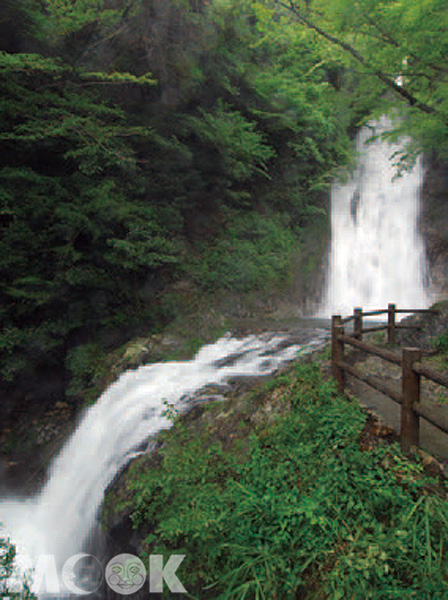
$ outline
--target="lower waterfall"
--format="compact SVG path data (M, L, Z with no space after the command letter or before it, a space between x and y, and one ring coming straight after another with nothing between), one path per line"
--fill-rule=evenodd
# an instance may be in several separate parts
M285 337L271 334L252 335L244 338L223 337L213 344L204 346L192 361L155 363L124 373L100 398L96 404L87 409L75 432L68 440L60 453L50 466L47 483L36 497L24 500L5 499L0 503L1 518L7 533L17 548L22 570L34 566L38 556L52 555L59 570L67 559L83 551L90 534L95 525L105 490L115 476L130 459L146 449L154 434L172 425L167 415L167 405L180 412L186 410L196 392L210 384L224 384L232 378L244 376L260 376L272 373L283 363L296 357L298 352L307 353L323 342L328 334L323 330L310 329L303 345L291 344Z

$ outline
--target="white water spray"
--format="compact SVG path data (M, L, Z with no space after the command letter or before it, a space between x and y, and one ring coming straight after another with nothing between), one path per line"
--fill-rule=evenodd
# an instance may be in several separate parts
M116 474L141 448L156 433L172 425L166 414L167 403L180 411L185 410L193 394L208 384L222 384L235 377L265 375L273 372L282 363L295 357L301 346L282 347L283 337L265 334L238 339L226 336L211 345L204 346L192 361L157 363L124 373L101 397L96 404L88 409L76 430L50 468L50 477L40 494L29 501L2 501L0 520L4 521L7 531L23 557L25 566L30 564L25 557L31 557L31 564L36 557L43 554L54 555L59 565L72 555L82 551L96 520L105 490ZM320 330L312 332L313 340L302 348L303 354L322 343L327 334Z
M417 231L419 208L419 194L423 178L422 163L420 157L412 170L396 178L396 170L391 161L391 156L402 148L402 144L393 144L378 139L370 144L365 143L373 133L378 134L390 129L390 122L385 116L361 130L357 139L358 165L350 182L333 185L331 200L331 216L332 238L328 282L321 313L327 315L334 313L349 314L358 306L368 309L387 308L388 303L394 303L401 308L427 308L432 300L426 281L426 265L423 240Z

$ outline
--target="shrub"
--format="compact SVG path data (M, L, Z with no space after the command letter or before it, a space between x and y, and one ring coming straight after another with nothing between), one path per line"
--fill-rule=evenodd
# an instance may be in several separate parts
M191 264L191 272L194 278L204 289L228 289L237 291L266 290L276 285L291 283L294 272L294 260L298 253L299 241L289 225L287 218L281 214L271 218L251 212L236 219L221 238L214 242L213 246L203 246L202 256Z

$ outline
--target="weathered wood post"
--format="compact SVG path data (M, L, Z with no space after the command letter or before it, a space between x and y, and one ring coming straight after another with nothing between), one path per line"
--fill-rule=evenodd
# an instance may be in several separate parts
M337 389L341 394L344 390L345 380L344 371L337 364L343 361L344 347L344 343L339 338L339 336L344 334L344 329L342 324L340 315L332 315L332 336L331 340L332 360L332 373L337 385Z
M414 410L414 405L420 401L420 375L413 370L414 363L420 361L422 353L420 348L404 348L402 355L402 394L401 417L401 448L403 452L409 454L412 446L419 447L419 416Z
M362 308L360 307L356 307L358 308L354 308L354 337L357 339L362 340L362 329L363 325L362 314Z
M391 344L395 344L395 318L396 304L388 304L388 315L387 338L387 342Z

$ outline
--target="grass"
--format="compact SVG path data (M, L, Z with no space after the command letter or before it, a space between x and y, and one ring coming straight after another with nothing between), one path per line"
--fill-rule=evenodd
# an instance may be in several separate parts
M333 383L324 381L317 365L299 365L259 388L243 409L242 402L209 406L192 425L179 418L163 437L163 444L151 466L138 462L130 469L120 505L112 508L127 512L141 539L144 557L151 553L187 555L177 574L193 598L308 598L312 599L381 598L448 598L448 561L444 553L448 543L448 506L445 486L426 477L420 465L403 457L395 444L362 444L367 417L357 402L337 395Z

